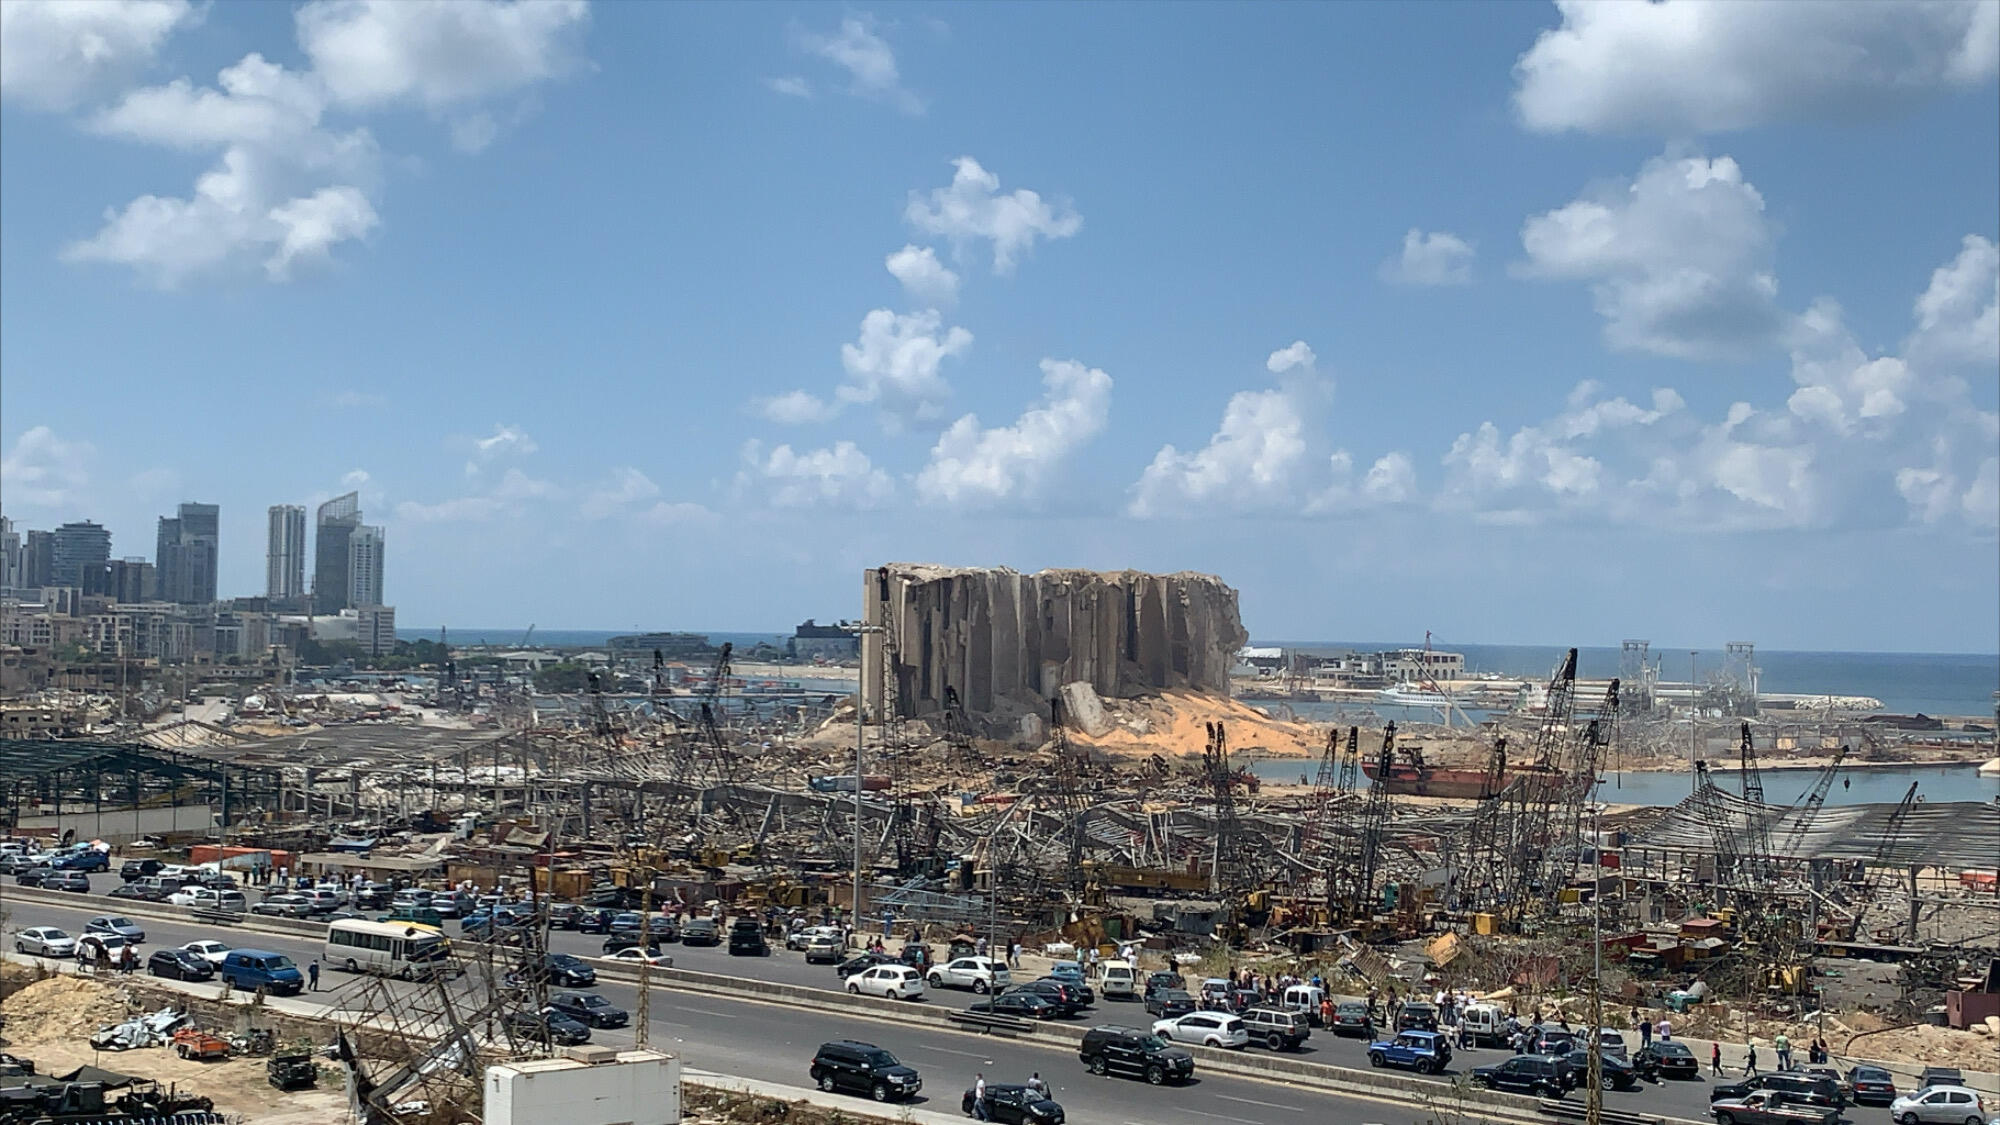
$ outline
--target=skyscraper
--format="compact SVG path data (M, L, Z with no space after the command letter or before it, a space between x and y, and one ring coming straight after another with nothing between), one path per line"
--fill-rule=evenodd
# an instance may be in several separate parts
M354 529L349 541L349 565L348 604L355 607L380 607L383 603L383 574L384 532L382 527L364 525Z
M293 598L305 594L304 565L306 541L305 510L302 506L288 505L270 506L267 554L267 596L273 598Z
M160 597L164 600L182 604L209 604L217 601L217 559L219 548L219 509L216 504L181 503L176 517L159 519L156 555L156 570Z
M20 586L28 588L38 588L52 584L54 575L54 532L30 529L26 533L22 552Z
M51 584L65 586L82 586L84 569L109 561L111 537L107 529L91 521L77 521L60 525L54 533Z
M313 585L313 608L315 613L325 614L335 613L350 605L350 540L361 523L357 492L351 492L321 504L316 513L315 567Z
M24 585L20 580L22 567L20 534L15 530L11 519L0 515L0 586L13 587Z

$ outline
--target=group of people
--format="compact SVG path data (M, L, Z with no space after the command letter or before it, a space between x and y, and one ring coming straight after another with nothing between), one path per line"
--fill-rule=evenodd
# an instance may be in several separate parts
M987 1084L981 1071L976 1075L973 1091L972 1113L976 1121L992 1121ZM1047 1098L1049 1093L1048 1087L1037 1071L1022 1085L1040 1098Z
M75 955L79 972L94 970L100 973L115 971L125 974L135 973L139 966L139 958L134 946L125 944L115 959L101 943L79 941L76 945Z

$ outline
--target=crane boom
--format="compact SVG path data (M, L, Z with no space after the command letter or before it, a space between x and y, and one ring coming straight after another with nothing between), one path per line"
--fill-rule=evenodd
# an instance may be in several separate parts
M1821 809L1832 784L1848 752L1848 747L1844 745L1838 748L1833 759L1821 773L1807 795L1802 809L1789 830L1779 851L1784 857L1795 858L1805 836L1809 832Z

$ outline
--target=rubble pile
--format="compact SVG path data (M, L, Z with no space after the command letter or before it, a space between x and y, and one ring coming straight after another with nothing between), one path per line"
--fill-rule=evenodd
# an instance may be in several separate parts
M14 1044L25 1045L84 1040L105 1026L125 1022L129 1013L129 1002L118 989L98 981L77 976L61 975L34 981L0 1002L0 1014L4 1014L7 1038Z

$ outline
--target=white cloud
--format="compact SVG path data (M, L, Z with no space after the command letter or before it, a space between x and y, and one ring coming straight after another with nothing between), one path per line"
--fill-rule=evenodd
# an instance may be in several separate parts
M948 306L956 301L959 282L958 275L941 264L932 248L908 245L886 257L885 266L915 301L934 307Z
M1515 104L1526 127L1539 131L1636 132L1681 137L1786 121L1863 119L1949 89L1977 87L1993 78L2000 45L2000 0L1942 3L1920 0L1844 3L1630 2L1557 1L1563 23L1543 33L1517 63Z
M794 390L780 395L755 400L753 405L757 412L768 420L782 424L795 425L826 422L839 415L840 406L803 390Z
M1037 238L1050 240L1071 237L1081 229L1082 217L1066 204L1049 205L1038 193L1024 188L1000 195L998 178L968 155L954 160L955 171L951 186L932 190L927 199L913 192L906 209L906 220L919 232L949 238L957 248L977 239L991 242L995 274L1011 273L1020 255L1031 250Z
M200 12L185 0L8 0L0 5L0 96L52 110L67 110L120 87L141 73L175 29L199 20Z
M165 288L208 273L242 274L257 266L271 282L288 281L302 265L322 263L342 244L366 238L379 228L380 154L368 129L331 130L327 114L417 106L447 124L454 145L471 151L491 141L499 128L481 101L511 96L570 69L588 12L581 2L465 4L433 0L313 0L296 13L297 38L313 66L295 72L253 53L219 72L215 88L197 87L186 78L129 92L85 123L98 134L185 151L218 153L218 160L185 198L148 194L107 212L102 229L64 249L66 260L126 265Z
M1171 444L1161 448L1135 485L1128 513L1141 518L1174 515L1200 509L1231 511L1293 510L1303 505L1316 460L1311 451L1320 436L1314 424L1331 394L1331 384L1317 375L1313 350L1301 341L1272 353L1265 367L1281 381L1276 389L1238 392L1228 400L1218 429L1203 448L1185 453Z
M1599 502L1608 483L1606 466L1586 447L1590 440L1603 436L1613 450L1641 444L1635 431L1677 416L1685 405L1678 394L1666 387L1654 390L1650 409L1621 398L1599 399L1599 386L1586 380L1571 392L1567 410L1545 423L1521 427L1505 438L1491 421L1457 437L1443 460L1447 478L1440 500L1442 506L1484 513L1522 513L1546 506L1571 507Z
M766 86L778 94L809 100L814 96L810 83L802 76L791 75L771 77L765 80Z
M741 456L745 466L735 479L738 493L760 492L771 506L782 508L866 509L879 508L893 496L896 487L887 473L880 469L851 441L838 441L834 446L800 453L785 443L766 451L760 442L753 440L744 445Z
M940 436L914 483L919 497L928 502L966 508L1028 503L1041 498L1059 466L1077 449L1103 431L1108 418L1113 380L1105 373L1074 361L1045 359L1041 363L1045 393L1041 403L1025 412L1010 426L982 428L974 414L963 415Z
M913 421L929 421L939 416L942 402L950 396L950 386L939 370L945 359L962 354L974 341L971 333L960 327L945 328L940 314L935 309L900 315L888 309L876 309L864 316L856 342L841 346L842 362L849 379L835 391L839 402L877 405L886 423L894 427Z
M2000 527L2000 458L1988 457L1981 462L1972 483L1963 494L1961 506L1965 520L1973 526L1990 530Z
M1980 236L1968 234L1962 240L1960 253L1950 262L1934 271L1928 287L1915 303L1916 331L1908 346L1914 362L1943 366L1981 368L1989 375L2000 360L2000 246Z
M371 482L371 475L366 471L358 468L345 473L341 480L342 486L351 491L359 490Z
M606 482L587 493L580 508L581 516L594 521L628 512L633 505L656 499L661 494L658 486L642 472L629 466L615 468Z
M479 474L485 466L505 457L526 456L538 451L538 445L528 433L517 426L496 423L492 435L470 441L471 457L465 464L465 472L469 477Z
M502 502L550 499L558 498L563 495L563 490L549 481L531 477L518 468L508 468L492 489L490 495Z
M1418 498L1419 491L1414 462L1407 453L1398 451L1383 455L1373 463L1358 485L1353 480L1353 462L1351 454L1344 449L1335 451L1328 459L1331 483L1306 504L1306 514L1342 513L1410 502Z
M1393 283L1428 286L1461 285L1470 283L1475 253L1471 245L1450 232L1424 232L1412 227L1405 235L1400 255L1384 261L1380 269L1382 278Z
M0 484L4 484L6 504L32 507L58 507L72 504L81 498L90 481L88 463L95 451L88 442L62 440L49 426L31 427L17 438L13 447L0 462Z
M483 496L452 498L433 504L425 504L414 501L401 501L394 507L395 516L401 521L420 524L439 523L475 523L486 522L504 510L505 506L499 499Z
M925 102L921 97L903 86L893 50L875 31L873 20L865 16L848 16L842 20L839 31L830 35L801 31L795 33L796 41L801 48L847 71L850 78L849 94L888 104L905 113L919 115L925 111Z
M1527 259L1515 269L1525 277L1588 282L1610 347L1684 358L1709 358L1747 354L1777 341L1784 324L1771 265L1773 236L1760 193L1744 179L1735 161L1726 156L1714 159L1661 157L1648 161L1635 181L1595 191L1562 207L1527 220L1521 235Z

